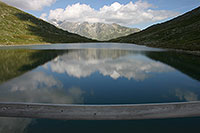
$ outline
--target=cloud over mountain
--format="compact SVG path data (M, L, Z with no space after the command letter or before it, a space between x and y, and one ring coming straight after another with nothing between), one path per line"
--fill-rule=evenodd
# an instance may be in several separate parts
M96 22L109 23L116 23L127 26L147 22L153 22L163 20L177 15L177 13L175 12L164 10L157 10L156 7L149 3L141 0L139 0L134 3L132 2L129 3L124 5L117 2L112 3L114 4L104 6L98 10L97 10L93 8L89 5L77 3L72 5L68 5L65 9L59 8L54 10L50 10L49 17L48 15L48 20L52 21L51 20L59 22L60 21L82 22L86 21L92 23Z

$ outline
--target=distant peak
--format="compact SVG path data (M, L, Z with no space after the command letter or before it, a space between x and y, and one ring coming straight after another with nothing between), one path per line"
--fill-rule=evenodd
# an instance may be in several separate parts
M124 26L120 26L120 25L115 23L109 24L98 22L94 23L86 22L88 21L80 22L69 22L65 21L65 22L60 24L59 27L69 32L75 33L80 35L83 36L94 39L101 40L101 41L108 40L110 39L119 37L131 34L139 31L139 29L133 28L129 28Z

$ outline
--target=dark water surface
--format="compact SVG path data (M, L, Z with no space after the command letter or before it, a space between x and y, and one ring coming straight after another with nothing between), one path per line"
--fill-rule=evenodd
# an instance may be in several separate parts
M69 104L128 104L151 103L182 102L185 101L198 101L200 98L200 57L171 51L126 44L78 44L58 45L37 46L3 47L0 48L0 102L19 102L42 103ZM166 132L172 130L185 132L190 130L199 129L198 125L200 118L171 119L159 120L122 121L65 121L29 119L0 118L0 132L10 132L14 131L23 132L53 132L58 130L62 131L77 132L81 132L85 130L85 132L131 132L135 131L140 132ZM170 126L166 126L170 122Z
M3 133L68 133L66 132L73 133L78 133L82 132L87 133L138 133L193 133L198 132L200 128L199 126L200 118L195 118L173 119L168 119L146 120L142 120L120 121L69 121L57 120L37 119L33 119L13 118L1 118L0 121L0 132Z

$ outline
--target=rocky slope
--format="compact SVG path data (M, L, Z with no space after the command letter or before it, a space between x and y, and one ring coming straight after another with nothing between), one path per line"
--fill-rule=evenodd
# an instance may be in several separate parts
M57 26L69 32L75 33L88 38L96 39L102 41L108 40L119 37L124 36L140 31L139 29L135 28L130 28L118 25L119 24L114 24L96 23L91 23L85 22L81 23L75 22L68 22L64 21L66 22L61 22L57 23Z

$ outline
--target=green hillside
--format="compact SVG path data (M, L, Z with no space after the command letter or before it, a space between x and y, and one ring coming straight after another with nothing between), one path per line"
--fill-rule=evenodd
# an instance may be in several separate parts
M160 24L154 25L140 32L136 33L123 37L111 40L109 41L114 42L119 42L132 43L150 46L155 47L167 48L171 48L189 50L200 50L200 7L197 8L189 12L171 20Z
M73 34L58 28L46 22L31 15L13 7L9 6L6 4L2 2L0 2L0 45L6 45L23 44L52 43L61 43L82 42L89 42L94 41L75 34Z

